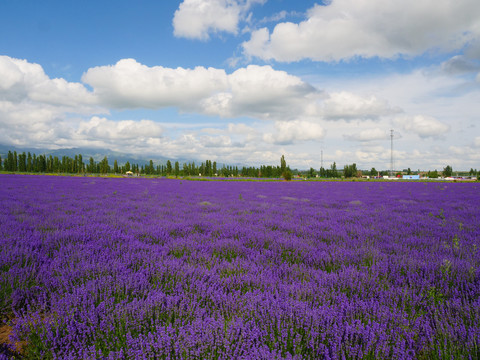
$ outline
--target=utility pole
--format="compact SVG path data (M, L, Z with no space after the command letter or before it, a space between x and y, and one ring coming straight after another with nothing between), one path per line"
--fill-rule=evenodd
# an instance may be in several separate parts
M390 172L390 176L393 177L394 171L394 165L393 150L393 146L394 130L392 129L390 130L391 146L391 156L390 167L391 171Z

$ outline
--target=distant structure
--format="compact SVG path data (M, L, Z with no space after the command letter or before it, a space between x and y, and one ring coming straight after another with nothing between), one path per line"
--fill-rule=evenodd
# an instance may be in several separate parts
M394 175L394 163L393 150L393 146L394 130L392 129L390 130L391 146L391 152L390 169L390 176L393 177Z

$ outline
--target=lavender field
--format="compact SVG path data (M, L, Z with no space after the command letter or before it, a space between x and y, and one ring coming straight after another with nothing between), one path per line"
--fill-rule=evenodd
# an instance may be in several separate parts
M480 185L475 183L367 182L272 182L188 181L180 180L0 175L0 305L2 329L11 335L3 343L4 357L19 356L36 359L455 359L478 359L480 354Z

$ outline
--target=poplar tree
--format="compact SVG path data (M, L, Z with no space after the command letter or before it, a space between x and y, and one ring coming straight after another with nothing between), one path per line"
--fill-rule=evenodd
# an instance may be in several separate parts
M175 175L177 178L180 172L180 168L179 163L177 160L175 163Z
M286 163L284 155L282 155L281 158L280 163L280 167L282 176L283 176L286 170Z

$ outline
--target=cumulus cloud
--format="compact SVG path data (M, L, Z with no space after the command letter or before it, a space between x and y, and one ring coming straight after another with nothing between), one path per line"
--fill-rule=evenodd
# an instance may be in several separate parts
M327 119L335 120L342 119L346 120L359 119L377 119L382 116L393 114L401 110L390 107L387 101L380 99L373 95L364 97L350 92L343 91L341 92L331 93L327 99L323 102L323 116Z
M0 131L0 143L5 144L13 144L19 146L40 146L51 147L56 140L64 136L65 132L65 125L62 120L64 116L63 112L56 108L51 106L44 106L34 103L14 103L6 101L0 101L0 127L3 131Z
M366 142L378 140L384 140L388 139L389 135L388 134L385 130L378 128L374 128L372 129L368 129L349 135L344 135L344 139L352 141Z
M232 141L230 137L225 135L213 136L212 136L205 135L200 137L200 141L204 147L211 148L220 148L229 147L232 145Z
M430 50L450 51L462 48L480 34L480 3L476 0L465 0L460 2L452 0L427 0L419 2L415 0L395 1L372 0L367 2L354 0L333 0L324 5L316 5L308 11L306 20L299 23L284 22L277 24L271 33L265 27L252 32L250 40L243 43L245 55L258 57L266 60L273 59L280 61L297 61L306 58L319 61L336 61L358 57L370 58L374 57L391 58L401 55L406 56L415 56Z
M81 79L93 88L93 93L101 103L107 106L120 109L131 108L148 108L157 109L167 107L175 107L184 112L194 112L226 118L233 118L245 116L267 120L294 120L302 118L323 118L329 120L341 120L375 119L400 112L397 108L392 108L388 102L373 95L363 96L345 91L328 94L317 89L300 78L283 71L276 70L269 66L250 65L244 68L240 68L229 74L222 69L198 67L191 69L178 68L174 69L159 66L149 67L139 63L133 59L123 59L113 65L90 68Z
M212 68L197 67L193 69L175 68L167 68L160 66L149 67L139 63L133 59L122 59L114 65L90 68L82 77L82 81L88 84L94 88L94 92L104 103L116 108L136 108L140 107L151 108L158 108L172 106L187 107L191 104L209 96L213 93L227 88L227 79L225 71Z
M64 79L51 79L45 74L43 69L40 65L27 62L26 60L17 59L6 56L0 56L0 96L0 100L9 101L16 103L24 101L37 102L54 106L73 107L77 109L81 107L91 107L97 104L95 96L86 89L83 84L66 82Z
M450 130L450 126L430 116L417 115L415 116L405 116L397 117L394 121L396 125L400 127L404 130L408 132L416 134L422 138L438 138L445 134Z
M320 140L324 137L325 133L324 129L319 124L307 121L299 120L293 121L281 121L275 122L275 133L266 133L263 137L264 141L275 144L286 145L292 144L298 142L313 140Z
M40 65L31 63L25 60L17 59L6 56L0 56L0 126L2 130L0 137L0 142L4 144L13 144L19 146L41 146L50 148L60 141L69 137L69 114L73 113L80 115L105 112L105 109L99 107L97 97L85 88L83 84L67 82L63 79L52 79L47 76Z
M228 33L237 34L239 21L243 19L251 6L255 3L263 3L267 0L184 0L175 12L173 20L174 35L178 37L205 40L209 39L211 33L227 32Z
M269 66L263 66L249 65L248 67L239 69L228 76L229 91L217 93L206 99L201 103L205 113L224 117L247 116L258 117L263 119L294 118L303 113L309 101L308 96L317 94L317 90L297 77L282 71L278 71Z
M242 123L234 124L236 123L229 123L228 126L228 132L236 134L251 135L256 134L256 130L254 128Z
M88 121L84 121L80 123L76 132L76 136L91 139L99 139L115 141L120 141L131 140L141 142L149 138L157 138L162 136L163 132L163 128L156 122L149 120L142 120L138 121L128 120L114 121L94 116Z
M373 150L370 145L379 145L384 138L388 141L388 129L393 125L399 130L434 141L421 141L427 147L447 133L458 117L458 109L462 109L462 117L476 118L478 91L474 89L458 103L453 95L447 101L436 96L434 102L428 103L430 96L445 88L453 89L464 80L457 77L448 77L436 71L433 77L424 74L402 75L351 87L346 84L320 84L327 88L348 90L327 92L319 90L297 76L266 66L251 65L229 73L221 69L199 67L191 69L144 66L132 59L124 59L111 66L102 66L89 69L81 79L92 88L87 88L84 84L49 78L40 65L3 56L0 61L0 144L48 148L71 147L99 147L132 154L155 154L160 148L168 158L206 159L221 159L226 163L243 163L258 164L278 161L278 154L285 153L283 145L298 144L290 159L301 158L306 150L305 159L318 167L320 157L316 141L324 144L325 161L335 161L339 164L355 162L359 165L375 166L375 159L385 159L388 168L389 154L384 155L381 149ZM106 109L159 109L172 106L181 111L230 119L224 123L215 120L206 125L201 123L206 117L200 116L196 123L164 124L149 120L111 120ZM338 149L338 142L343 139L360 142L348 146L362 149L337 154L327 149ZM393 99L405 109L405 115L398 116L399 109L391 106L385 99ZM472 136L462 142L471 144L472 150L480 146L480 139ZM417 136L402 139L412 149L418 142ZM469 155L468 166L475 166L473 155ZM408 160L415 162L420 157L410 154ZM408 116L410 114L430 114L430 116ZM247 120L242 117L249 117L257 120Z
M106 105L117 108L151 108L176 107L185 112L193 111L221 117L253 116L265 119L283 117L294 117L305 111L305 107L309 101L308 96L317 94L317 90L297 77L282 71L275 70L270 66L261 66L251 65L237 70L231 74L219 69L199 67L193 69L154 67L148 67L139 63L132 59L124 59L111 66L102 66L89 69L82 77L83 81L93 87L95 95Z

